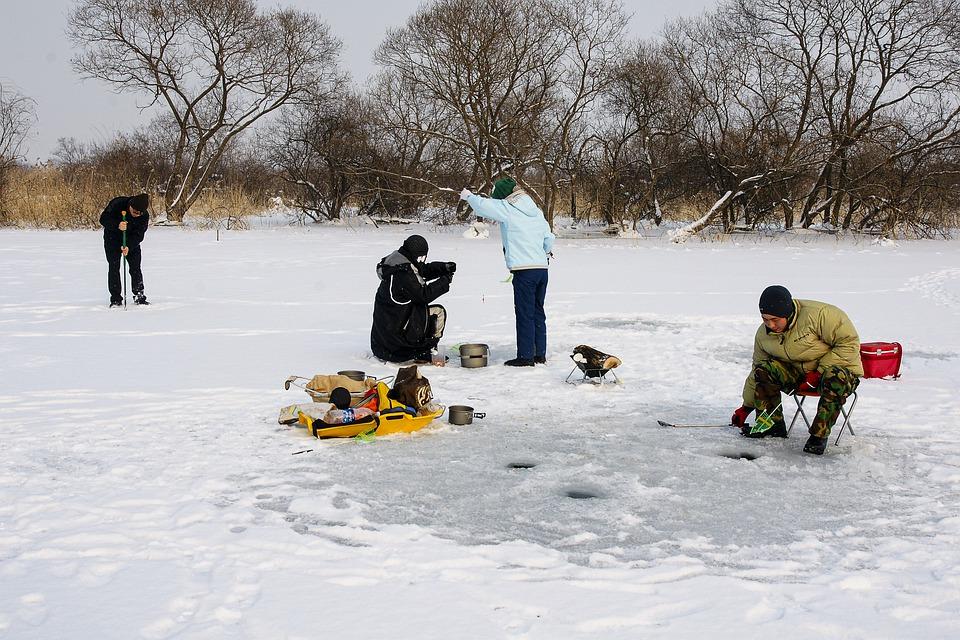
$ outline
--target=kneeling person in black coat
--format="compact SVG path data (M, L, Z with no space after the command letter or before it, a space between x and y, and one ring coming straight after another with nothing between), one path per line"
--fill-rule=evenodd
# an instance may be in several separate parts
M442 365L445 360L442 356L434 357L434 352L443 333L446 316L444 307L429 304L448 291L456 268L455 262L425 262L429 244L422 236L412 235L406 239L400 249L383 258L377 266L377 274L381 281L376 294L371 335L371 349L378 358L391 362L415 361Z
M149 304L145 296L141 264L141 255L140 246L149 223L149 194L142 193L131 197L122 196L114 198L109 202L100 217L100 222L104 229L104 249L108 265L108 287L110 295L110 307L123 305L123 294L121 288L121 265L122 255L127 258L135 304L142 305ZM126 232L126 246L124 246L124 232Z

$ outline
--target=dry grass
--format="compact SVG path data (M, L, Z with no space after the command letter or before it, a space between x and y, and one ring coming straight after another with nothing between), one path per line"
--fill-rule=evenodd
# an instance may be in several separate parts
M109 185L91 173L69 176L60 169L53 167L15 168L8 174L0 207L0 224L8 226L63 229L68 228L87 228L97 226L100 212L112 193Z
M46 166L29 168L15 167L7 173L4 187L0 195L0 226L59 229L94 228L99 227L99 216L107 202L115 196L133 194L144 190L143 186L121 176L107 177L92 169L76 169L69 171L56 167ZM264 198L256 198L236 187L215 187L205 191L187 214L200 227L213 227L226 221L234 222L231 226L243 227L235 222L260 211L266 206ZM162 209L159 201L155 210Z
M190 209L186 217L202 228L207 228L229 223L232 228L243 228L242 217L258 214L265 209L267 205L265 198L255 198L244 190L237 187L218 187L205 190Z
M99 228L99 215L110 198L144 191L143 186L133 177L114 174L108 175L93 168L75 168L68 170L58 167L47 166L27 168L14 167L3 173L4 183L0 189L0 226L58 229ZM236 186L208 187L191 208L187 217L192 224L201 228L222 227L240 229L245 228L244 217L258 214L269 207L269 199L265 193L253 193ZM902 223L897 230L904 236L929 237L945 233L952 234L960 225L960 212L941 210L928 216L920 223ZM663 205L664 221L689 222L703 215L713 203L710 195L701 195L672 201ZM599 223L599 209L595 203L578 196L578 213L593 223ZM565 215L569 197L560 200L558 215ZM162 202L156 202L156 211L162 211Z
M717 198L712 198L712 194L708 196L693 197L675 200L661 206L662 213L664 221L684 223L699 219L711 208Z

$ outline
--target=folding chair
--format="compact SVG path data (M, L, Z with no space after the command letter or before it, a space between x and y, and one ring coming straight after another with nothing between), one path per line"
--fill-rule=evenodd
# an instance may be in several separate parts
M860 353L864 374L861 379L882 379L895 380L900 377L900 367L902 360L902 346L896 342L872 342L861 344ZM819 398L820 394L816 391L796 391L790 394L796 403L797 409L787 430L788 434L793 427L798 417L802 418L808 429L812 426L803 408L806 397L815 397ZM838 444L845 428L849 428L851 434L856 435L853 429L851 418L858 399L857 391L855 389L848 398L849 404L849 409L845 406L841 407L843 422L834 444Z
M590 368L584 363L574 359L575 354L569 356L573 359L575 366L564 381L571 384L582 382L589 380L602 385L604 383L606 374L610 373L613 377L613 384L620 384L620 380L613 371L612 368ZM583 373L582 377L571 382L571 378L578 370Z
M586 345L578 345L570 356L575 365L564 381L571 384L581 383L588 380L602 385L608 372L613 376L614 384L620 384L620 380L612 370L621 364L621 360L617 357L600 351ZM581 378L571 381L571 377L579 370L583 374Z
M814 397L819 398L820 393L816 391L794 391L791 395L797 405L797 410L787 430L788 435L789 434L798 418L801 417L809 430L811 424L806 415L803 408L803 404L807 397ZM853 429L851 418L854 409L858 399L858 395L855 389L849 397L848 395L848 401L853 398L848 410L845 406L841 406L841 413L843 417L843 422L834 444L838 444L843 432L845 428L849 428L851 435L856 435Z

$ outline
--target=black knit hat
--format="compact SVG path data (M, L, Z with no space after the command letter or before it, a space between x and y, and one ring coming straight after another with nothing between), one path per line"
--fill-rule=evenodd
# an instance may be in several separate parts
M790 318L794 312L794 308L793 299L789 291L784 287L780 285L770 285L762 293L759 300L759 309L761 314L765 314L783 318Z
M147 213L149 206L149 195L145 193L143 193L133 196L129 200L129 206L142 213Z
M332 390L328 401L336 407L336 408L341 410L349 408L352 401L352 397L349 391L343 387L337 387Z
M411 235L403 243L402 248L406 256L412 259L428 255L428 244L425 238L419 235Z

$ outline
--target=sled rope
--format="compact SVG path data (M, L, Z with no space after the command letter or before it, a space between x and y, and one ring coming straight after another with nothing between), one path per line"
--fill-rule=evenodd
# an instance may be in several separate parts
M378 427L374 427L374 428L357 434L357 435L353 438L359 442L367 443L371 443L375 441L376 437L375 432Z

